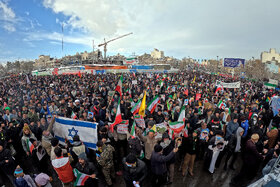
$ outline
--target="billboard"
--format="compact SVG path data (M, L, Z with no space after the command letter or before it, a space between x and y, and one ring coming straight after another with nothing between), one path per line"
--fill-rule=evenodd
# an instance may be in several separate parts
M244 68L245 63L245 59L235 58L224 58L224 67L228 67L233 68L239 67L241 64Z

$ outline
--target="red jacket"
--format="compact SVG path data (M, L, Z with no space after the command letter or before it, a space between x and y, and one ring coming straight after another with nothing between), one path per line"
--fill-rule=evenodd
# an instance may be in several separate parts
M64 183L68 183L73 181L74 180L74 176L72 166L71 168L70 162L68 157L60 157L53 160L52 161L52 165L57 173L60 180Z

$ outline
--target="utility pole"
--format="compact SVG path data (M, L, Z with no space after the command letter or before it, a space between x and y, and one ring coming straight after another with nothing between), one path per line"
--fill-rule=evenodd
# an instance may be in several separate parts
M62 25L62 54L63 52L63 44L64 46L63 39L64 33L63 26L63 22Z

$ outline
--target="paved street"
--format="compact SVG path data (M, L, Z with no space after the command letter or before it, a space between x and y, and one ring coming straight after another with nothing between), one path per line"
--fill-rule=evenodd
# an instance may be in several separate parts
M182 187L180 186L189 187L226 187L230 186L230 182L233 176L235 176L240 170L241 164L237 164L242 162L239 158L235 163L236 170L232 171L234 170L229 169L226 171L223 170L223 164L224 162L222 161L220 168L215 170L215 173L211 175L211 174L206 171L203 170L203 161L200 160L195 162L194 173L194 177L187 175L184 177L182 177L181 172L177 171L179 170L179 163L177 162L175 166L175 173L174 180L173 184L166 186L167 187ZM119 187L125 187L124 179L120 176L116 178L116 181L114 186ZM32 168L29 167L33 164L28 160L25 160L25 173L33 173ZM57 178L56 175L53 175L54 180L51 184L55 187L59 187L62 186L60 182ZM144 186L149 187L150 185L150 181L149 174L143 185ZM101 187L105 186L103 182L100 182L100 187ZM11 186L6 182L7 187ZM257 179L256 177L255 180Z

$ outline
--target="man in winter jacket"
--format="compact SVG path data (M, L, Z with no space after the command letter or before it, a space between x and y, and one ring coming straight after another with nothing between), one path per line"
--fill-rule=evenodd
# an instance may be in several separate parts
M243 178L247 177L248 178L253 178L255 175L258 169L258 165L257 163L264 158L261 154L261 153L258 152L255 144L259 141L259 135L257 134L253 134L250 139L246 142L244 155L243 159L243 165L240 172L237 176L232 179L231 183L237 185L237 182L240 182Z
M163 148L163 155L166 156L171 152L172 152L175 147L175 143L174 140L171 140L167 132L164 132L162 136L162 142L161 140L160 144ZM171 184L173 183L174 173L175 158L175 154L166 164L168 169L168 180L167 184Z
M97 142L97 146L100 153L101 151L101 154L96 156L96 159L98 163L102 168L102 171L104 175L106 182L108 186L113 186L111 177L114 178L115 178L115 174L113 158L113 152L116 150L109 144L107 145L102 142L102 140L100 140Z
M167 171L166 162L173 158L175 154L178 150L178 148L175 148L166 156L163 155L163 150L162 146L157 144L158 145L155 145L153 153L152 151L151 160L151 169L153 174L152 185L152 186L157 187L162 185L166 183L167 177Z
M147 175L147 169L145 163L141 160L136 158L136 156L132 154L129 154L125 159L124 157L122 162L123 164L123 169L124 171L123 176L127 187L134 187L133 181L134 183L134 181L141 186L143 181Z
M239 126L238 121L238 117L239 116L235 115L232 121L229 122L226 129L226 134L225 139L228 140L229 140L232 135L233 133L234 135Z
M84 186L98 186L98 180L97 182L96 177L98 173L96 168L93 163L88 161L87 155L85 153L81 153L78 157L78 162L75 167L78 171L85 174L90 176L86 181Z
M60 147L56 147L54 150L56 157L56 159L52 160L52 165L56 172L57 172L58 176L62 183L63 183L64 187L69 187L73 186L72 181L73 183L74 177L73 170L70 164L69 157L63 157L62 150Z
M11 152L10 150L5 148L3 143L1 141L0 143L0 168L2 171L11 182L13 185L14 176L13 178L13 173L16 167L14 160L12 157Z

